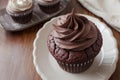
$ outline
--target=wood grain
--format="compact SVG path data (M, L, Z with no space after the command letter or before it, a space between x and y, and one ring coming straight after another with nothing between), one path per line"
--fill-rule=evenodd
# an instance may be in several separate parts
M37 31L41 28L44 23L40 23L39 25L34 26L31 28L27 29L23 31L17 32L6 32L4 29L0 28L0 80L41 80L41 79L37 73L34 67L33 62L32 52L33 48L33 42L36 36ZM60 14L70 12L73 7L77 13L78 12L86 14L97 17L81 6L76 0L72 0L72 1L68 6L64 12ZM120 68L119 70L120 64L120 59L119 59L116 70L112 76L109 80L120 80ZM118 48L120 52L120 33L111 28L118 43ZM0 8L2 8L6 6L7 2L7 0L0 0ZM100 17L99 19L104 22Z

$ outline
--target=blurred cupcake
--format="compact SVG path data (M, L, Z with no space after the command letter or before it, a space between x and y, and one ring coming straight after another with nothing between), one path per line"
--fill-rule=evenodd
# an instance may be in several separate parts
M30 21L32 17L33 5L33 0L9 0L8 4L6 8L7 13L12 17L14 21L22 24L26 23Z
M42 11L49 14L53 13L59 10L60 4L60 0L37 0L39 6Z
M69 14L64 16L61 16L58 20L56 24L54 24L54 28L52 32L49 34L47 42L48 48L50 52L56 60L62 69L63 69L68 72L74 73L78 73L82 72L86 70L91 66L93 62L95 57L97 56L101 49L102 43L102 37L100 32L94 23L90 21L86 18L82 16L78 15L73 12Z

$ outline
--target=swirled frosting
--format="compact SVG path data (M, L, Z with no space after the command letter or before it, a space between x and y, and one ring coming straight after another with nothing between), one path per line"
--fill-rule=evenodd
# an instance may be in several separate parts
M78 51L83 50L91 46L96 41L97 37L97 32L98 30L95 25L86 18L82 16L80 16L76 14L74 14L74 12L71 13L65 16L63 16L60 18L59 19L57 22L57 24L54 24L54 29L52 33L52 34L54 37L54 38L56 45L60 47L61 48L65 49Z
M7 7L7 11L8 9L9 11L14 13L15 12L19 12L24 11L30 9L33 5L33 0L9 0Z

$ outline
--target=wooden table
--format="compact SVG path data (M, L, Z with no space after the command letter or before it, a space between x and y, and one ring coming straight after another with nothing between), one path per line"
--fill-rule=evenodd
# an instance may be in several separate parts
M0 80L41 80L41 79L37 73L33 64L32 49L33 51L33 42L36 36L37 31L42 27L43 23L40 24L26 30L18 32L7 32L0 28ZM68 6L64 13L70 12L72 8L75 8L75 11L78 12L88 14L94 16L94 15L82 7L76 0L72 0L72 1ZM110 79L111 80L120 80L120 68L119 70L120 64L120 58L117 65L117 68L115 72ZM120 36L119 32L118 32L111 28L114 34L114 35L118 42L118 47L120 52ZM1 8L5 7L8 1L6 0L0 0L0 8ZM62 12L61 14L63 14Z

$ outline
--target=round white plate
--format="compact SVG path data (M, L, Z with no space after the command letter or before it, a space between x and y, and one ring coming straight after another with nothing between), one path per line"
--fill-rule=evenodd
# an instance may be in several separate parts
M34 64L36 69L38 73L42 78L44 80L108 80L115 70L117 61L118 59L118 51L116 41L110 29L104 24L97 19L89 16L88 15L82 15L86 17L97 25L102 34L103 40L103 44L102 49L99 55L96 57L94 62L92 66L86 71L82 73L78 74L72 74L64 71L60 68L55 60L49 53L47 46L47 38L50 32L53 28L53 23L56 23L56 21L59 17L54 18L45 24L42 29L39 30L37 34L36 39L34 41L33 59Z
M111 25L111 27L112 27L119 31L120 33L120 0L78 0L83 6L96 15L104 19L107 23Z

